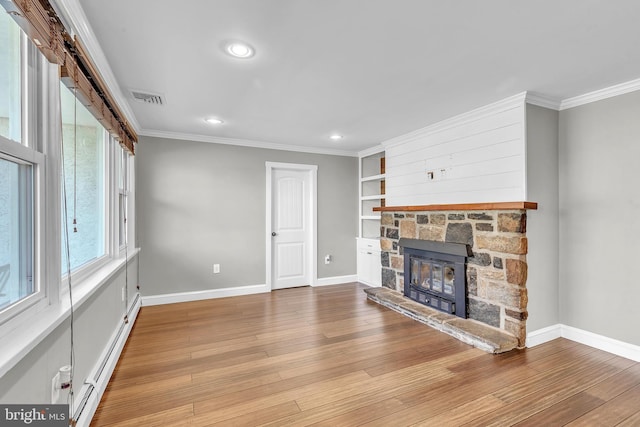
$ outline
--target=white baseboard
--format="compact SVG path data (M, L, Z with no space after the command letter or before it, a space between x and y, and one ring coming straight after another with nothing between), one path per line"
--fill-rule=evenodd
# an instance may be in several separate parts
M357 281L357 275L348 275L344 276L337 276L325 278L318 278L315 282L314 287L334 285L343 284Z
M201 300L227 297L271 292L265 283L260 285L254 285L197 291L146 296L142 296L142 306L150 306L175 303L196 301Z
M640 362L640 346L635 345L586 331L565 325L562 325L562 336L565 338L623 357L639 362Z
M554 339L561 337L595 348L638 362L640 362L640 346L631 344L587 331L561 324L557 324L552 326L531 332L527 336L527 347L532 347Z
M562 337L561 324L557 324L552 326L551 326L531 332L527 334L526 343L526 347L533 347L553 340L554 339Z
M138 315L141 305L141 300L139 297L133 302L129 312L128 323L123 324L123 326L114 331L110 340L92 371L76 398L76 406L84 405L76 424L77 426L82 427L89 426L107 386ZM76 414L78 408L74 408L74 414ZM86 401L81 398L86 396Z
M142 306L150 306L210 299L263 293L267 293L271 291L265 283L260 285L252 285L197 291L145 296L142 297ZM324 286L348 283L357 281L357 275L347 275L316 279L314 286Z
M382 284L380 283L373 283L366 280L364 280L360 278L358 278L358 282L374 288L382 287Z

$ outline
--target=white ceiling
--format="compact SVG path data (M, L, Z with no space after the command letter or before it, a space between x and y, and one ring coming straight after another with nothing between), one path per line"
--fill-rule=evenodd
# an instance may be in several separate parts
M354 153L386 140L524 91L532 91L558 101L640 78L640 0L439 0L181 0L77 0L81 6L92 30L115 79L140 134L218 141L232 140L271 147L294 146L306 151ZM250 60L238 60L225 55L220 46L227 39L241 39L255 46L257 54ZM132 100L130 88L164 95L165 106L148 105ZM214 127L203 121L212 115L222 118L226 124ZM345 135L341 142L329 141L328 136L335 132Z

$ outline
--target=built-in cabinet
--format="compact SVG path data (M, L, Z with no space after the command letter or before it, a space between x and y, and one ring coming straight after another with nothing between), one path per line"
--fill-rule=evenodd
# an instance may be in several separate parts
M357 269L358 281L359 281L368 285L377 287L381 286L381 253L379 239L358 238L357 247L358 252L357 257Z
M385 154L383 150L368 153L360 157L359 162L360 173L359 196L359 228L357 266L358 280L371 286L381 286L380 244L379 240L380 234L380 213L373 211L374 207L385 206Z

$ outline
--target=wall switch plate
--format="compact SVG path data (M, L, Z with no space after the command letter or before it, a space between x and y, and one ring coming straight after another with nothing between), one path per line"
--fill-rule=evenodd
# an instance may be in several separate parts
M213 273L216 274L220 273L220 264L214 264L213 267Z
M325 264L330 264L331 260L331 254L330 256L329 254L325 256L324 260Z

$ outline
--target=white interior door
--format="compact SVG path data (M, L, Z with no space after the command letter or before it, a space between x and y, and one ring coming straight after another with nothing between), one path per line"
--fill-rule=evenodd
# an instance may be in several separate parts
M278 289L312 285L312 275L314 236L312 211L314 198L311 171L298 169L271 168L271 226L269 231L271 240L271 289Z

